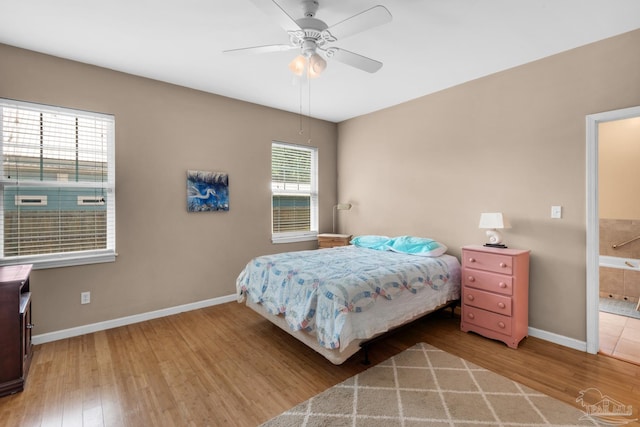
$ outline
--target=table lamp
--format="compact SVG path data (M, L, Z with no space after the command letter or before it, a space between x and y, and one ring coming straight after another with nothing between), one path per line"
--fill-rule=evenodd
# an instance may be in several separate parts
M484 245L488 247L505 248L507 247L502 242L502 237L498 229L511 228L509 221L505 218L503 214L498 212L499 213L481 213L479 225L479 229L487 229L486 234L490 241Z

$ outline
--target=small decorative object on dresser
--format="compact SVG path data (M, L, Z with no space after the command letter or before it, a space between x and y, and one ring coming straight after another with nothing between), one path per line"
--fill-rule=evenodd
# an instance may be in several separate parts
M331 248L341 246L348 246L352 236L353 235L341 234L323 233L325 234L318 234L318 248Z
M502 213L499 212L495 213L482 213L479 224L479 229L486 229L486 234L490 241L483 246L489 247L504 248L508 247L502 243L502 236L498 229L512 228L511 227L510 223Z
M0 396L15 393L23 390L32 355L31 332L32 325L31 320L31 294L29 288L29 276L33 265L15 265L11 266L0 267Z
M529 250L502 249L475 245L462 247L462 295L461 330L465 332L473 331L486 337L502 341L512 348L517 348L519 342L528 335L528 298L529 276Z

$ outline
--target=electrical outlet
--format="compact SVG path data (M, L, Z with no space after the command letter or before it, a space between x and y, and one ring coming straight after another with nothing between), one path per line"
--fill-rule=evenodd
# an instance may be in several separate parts
M90 292L82 292L81 295L81 304L89 304L91 301L91 296Z

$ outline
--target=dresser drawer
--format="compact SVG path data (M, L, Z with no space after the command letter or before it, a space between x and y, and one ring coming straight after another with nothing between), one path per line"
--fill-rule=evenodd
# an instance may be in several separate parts
M477 308L464 304L463 310L464 322L471 324L503 334L507 335L511 335L512 329L512 318Z
M507 316L511 316L512 312L512 299L508 296L500 295L467 287L463 287L463 302L468 305L483 309Z
M492 253L488 253L471 251L464 251L463 266L464 267L487 271L497 272L498 273L511 275L513 271L512 258L511 256Z
M462 275L462 281L464 286L468 286L493 292L497 292L506 295L513 295L513 277L494 273L467 268L463 268Z

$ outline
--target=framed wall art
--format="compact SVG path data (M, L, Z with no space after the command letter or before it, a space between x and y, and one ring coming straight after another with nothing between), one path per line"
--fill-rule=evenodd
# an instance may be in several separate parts
M187 170L187 212L229 211L229 185L228 174L220 172L214 172Z

